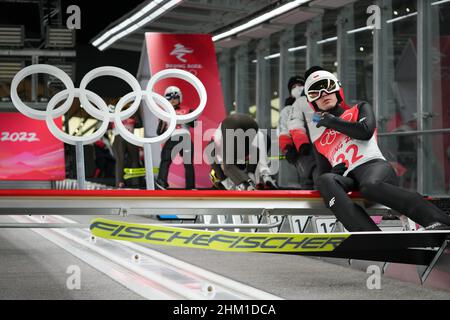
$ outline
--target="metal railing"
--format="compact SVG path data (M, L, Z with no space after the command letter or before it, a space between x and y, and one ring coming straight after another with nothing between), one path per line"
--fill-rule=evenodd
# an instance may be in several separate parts
M441 129L424 130L410 131L396 132L382 133L378 133L378 137L382 137L399 136L419 135L437 134L441 134L450 133L450 128L445 128Z

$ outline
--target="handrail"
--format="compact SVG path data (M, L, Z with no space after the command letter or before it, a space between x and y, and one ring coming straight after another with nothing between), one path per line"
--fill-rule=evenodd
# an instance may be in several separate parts
M450 128L444 128L442 129L425 130L411 131L396 132L382 133L378 133L377 137L381 137L400 136L416 135L427 134L435 134L446 133L450 133Z

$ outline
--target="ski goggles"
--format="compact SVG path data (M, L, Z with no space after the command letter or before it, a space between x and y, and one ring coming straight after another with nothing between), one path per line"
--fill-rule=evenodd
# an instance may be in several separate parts
M321 97L324 91L325 92L329 94L336 92L340 90L340 86L339 83L332 79L322 79L312 84L305 93L309 101L309 102L313 102L321 98Z
M169 93L165 95L165 98L168 100L178 99L178 100L180 99L180 95L178 93L174 92L173 93Z

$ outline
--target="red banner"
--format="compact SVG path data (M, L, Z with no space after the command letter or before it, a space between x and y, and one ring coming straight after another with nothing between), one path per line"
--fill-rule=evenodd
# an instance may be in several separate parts
M65 170L64 147L63 143L54 137L47 128L45 121L40 121L31 119L19 113L0 113L0 180L61 180L65 179ZM54 120L58 127L62 127L62 118Z
M200 119L203 132L209 129L216 128L226 116L215 50L212 40L210 35L198 34L174 34L146 33L146 43L151 75L163 70L172 68L186 70L197 76L205 86L208 97L208 102ZM159 82L155 87L154 91L162 95L168 86L176 86L180 88L183 94L182 107L194 109L199 105L199 98L195 89L187 82L177 79L166 79ZM209 174L210 166L204 163L195 165L196 179L196 184L198 188L210 187ZM173 164L171 168L168 182L171 187L184 187L184 171L183 164ZM209 141L203 141L201 149L195 145L195 154L202 152ZM202 141L202 137L194 137L194 133L191 129L191 135L194 141ZM173 161L179 163L177 159Z

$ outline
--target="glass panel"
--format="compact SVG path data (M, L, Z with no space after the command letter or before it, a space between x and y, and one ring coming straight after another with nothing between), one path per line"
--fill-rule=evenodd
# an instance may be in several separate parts
M248 59L248 64L249 70L248 81L249 101L248 99L249 104L248 109L251 110L252 106L256 106L256 99L257 95L256 91L257 85L257 63L254 62L257 58L256 54L256 50L252 49L253 50L249 50ZM255 44L250 44L254 47L255 47Z
M391 163L395 169L399 178L400 186L407 189L415 191L417 190L417 154L416 150L417 140L417 136L412 135L410 136L379 136L379 145L382 152L387 161Z
M431 103L424 104L424 130L435 129L450 128L450 82L450 2L441 3L432 5L438 1L430 1L430 9L429 21L426 26L431 29L431 49L430 60L427 66L431 76L431 81L430 94ZM443 194L449 194L450 174L450 134L430 135L424 137L424 189L426 193Z
M290 76L298 75L303 76L306 70L306 64L307 66L306 60L307 56L306 55L307 52L306 47L306 39L305 35L306 31L306 23L298 24L294 29L294 44L291 49L296 51L289 51L289 60L291 68L290 69Z
M321 56L320 59L320 63L322 67L331 72L337 74L337 70L338 65L337 58L337 32L336 23L339 10L326 10L322 18L322 39L318 44L320 47Z
M409 0L403 1L394 0L386 2L387 20L382 22L381 39L381 45L384 50L381 58L384 71L380 85L384 92L380 99L378 125L379 133L392 133L417 130L417 58L415 46L417 42L417 15L410 15L415 12L415 0ZM411 190L417 190L417 136L392 136L390 137L380 137L380 146L388 161L395 163L404 174L400 178L401 186Z
M416 0L393 0L390 14L392 18L382 25L386 29L387 37L386 41L382 44L387 46L387 56L383 62L387 67L387 73L383 78L383 83L386 87L386 93L380 106L380 132L391 132L417 129L417 58L416 51L417 35L417 15L410 15L416 11L415 6Z
M271 119L273 119L272 123L272 127L275 125L276 126L279 116L280 105L279 104L279 86L280 58L272 58L268 60L269 64L270 72L270 95L271 115ZM276 33L270 36L270 45L271 49L270 52L270 56L279 53L280 33Z
M431 96L432 102L428 110L423 110L429 113L430 117L426 118L425 125L427 129L431 129L450 128L450 91L447 89L450 88L450 1L439 5L430 5L431 15L431 20L429 24L432 31L431 66L432 85L431 92Z
M235 50L232 50L230 54L231 54L230 65L231 65L230 76L230 82L231 87L230 92L231 96L232 106L230 111L236 111L236 91L235 93L236 87L236 70L235 66L236 64L236 60L234 54Z
M415 191L417 190L417 157L416 146L419 138L431 142L429 152L425 152L425 162L428 168L425 172L425 176L428 177L427 187L423 192L428 195L450 195L450 170L448 165L450 161L450 150L444 150L440 142L443 141L449 141L450 137L450 133L443 133L441 134L415 135L389 136L379 135L379 144L384 156L394 167L398 174L400 182L400 186Z
M360 33L354 34L355 48L355 63L356 81L355 92L357 101L366 101L373 105L373 42L372 31L365 31ZM351 105L352 101L350 101Z
M426 135L423 137L424 145L424 193L429 194L441 195L444 194L450 194L449 186L450 182L450 134L435 134L431 135Z
M347 34L349 46L349 57L344 62L349 64L348 68L349 72L355 74L353 81L347 82L347 86L346 90L347 102L352 105L361 101L366 101L373 105L373 30L358 30L367 26L367 8L374 3L372 0L365 0L363 1L358 1L354 4L351 27Z

